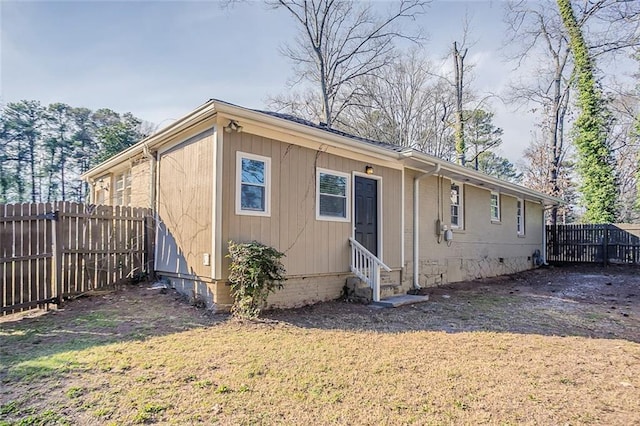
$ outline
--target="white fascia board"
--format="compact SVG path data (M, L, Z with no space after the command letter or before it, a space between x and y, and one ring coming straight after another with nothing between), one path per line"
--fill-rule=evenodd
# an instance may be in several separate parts
M243 120L250 120L272 130L287 131L296 136L302 135L310 139L342 148L348 148L364 154L384 159L404 160L413 159L418 161L414 164L419 170L424 163L434 166L440 165L443 175L452 177L461 182L474 184L483 188L490 190L494 189L502 193L536 201L546 205L552 205L565 204L562 200L485 174L438 158L409 148L399 152L364 142L345 136L335 134L299 123L222 102L216 101L216 111L226 114L232 119Z
M193 111L150 136L144 139L120 153L82 174L81 179L88 180L92 177L105 172L125 161L143 153L145 149L156 149L173 136L200 121L217 113L223 113L231 119L240 120L250 120L256 126L290 134L293 136L302 137L339 148L348 149L376 158L387 161L399 159L399 153L345 136L335 134L298 123L216 100L210 100Z
M520 185L514 184L456 164L440 159L436 157L413 150L406 150L402 154L409 166L413 168L417 167L420 162L430 165L440 165L441 169L441 175L449 177L462 183L469 184L491 191L492 190L509 195L538 202L542 204L552 206L566 204L563 200L542 193L525 187ZM413 158L413 162L409 161Z
M93 176L106 172L116 165L143 153L145 149L155 149L180 132L218 113L223 113L231 119L250 120L257 126L302 137L339 148L347 149L386 161L401 160L399 165L420 170L424 164L435 166L440 165L442 174L465 183L473 184L490 190L494 189L504 193L540 202L544 205L555 205L564 204L563 200L514 184L507 182L415 150L408 148L400 152L326 131L260 112L215 100L209 100L198 108L157 132L93 168L81 175L81 179L88 180Z
M250 120L255 124L268 129L288 133L293 136L304 137L321 143L326 144L340 148L347 148L369 156L376 157L387 160L392 159L396 160L400 159L400 153L346 136L336 134L300 123L244 108L220 102L216 102L216 111L235 120Z

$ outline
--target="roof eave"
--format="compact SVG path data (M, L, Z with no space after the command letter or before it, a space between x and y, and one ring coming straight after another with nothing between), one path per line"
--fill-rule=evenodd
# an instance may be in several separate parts
M235 119L247 119L276 127L282 130L288 131L308 136L328 142L332 142L341 146L350 148L369 155L374 154L384 157L386 159L400 159L400 153L389 149L352 138L309 126L282 118L249 109L224 102L215 100L215 108L218 113L231 116Z
M296 134L303 135L328 142L364 153L388 159L398 160L406 166L410 160L416 161L416 167L425 164L433 166L439 165L443 175L498 191L510 194L518 194L530 199L539 201L545 205L551 206L564 204L563 200L517 185L441 159L410 148L398 151L356 139L348 136L337 134L321 129L235 105L219 100L211 99L193 111L169 125L81 175L81 179L86 180L92 176L96 176L106 172L113 167L140 154L144 153L145 149L152 150L163 144L173 136L197 122L219 113L230 116L236 119L246 119Z
M193 111L187 114L153 134L145 138L121 152L88 170L79 177L83 180L87 180L91 177L103 174L115 166L138 155L144 153L145 149L152 150L163 143L173 135L181 131L195 122L215 112L213 107L214 103L210 100L203 104Z
M519 195L525 198L537 201L546 206L552 206L566 204L563 200L519 185L496 178L466 167L456 164L447 161L412 149L409 149L402 152L402 157L406 163L407 159L414 159L420 163L424 163L430 165L439 165L441 174L461 181L466 182L480 186L490 190L495 190L499 192L514 195Z

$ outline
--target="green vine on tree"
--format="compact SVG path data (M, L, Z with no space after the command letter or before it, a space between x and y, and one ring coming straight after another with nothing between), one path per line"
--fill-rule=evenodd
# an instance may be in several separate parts
M234 316L245 319L253 319L258 317L265 306L268 295L283 287L282 281L284 281L286 272L281 260L285 255L273 248L254 241L249 243L237 243L229 241L229 253L227 257L231 259L229 279L231 283L231 290L234 301L231 310Z
M580 188L585 209L584 222L597 223L608 223L616 221L617 205L617 184L615 172L615 166L610 148L607 143L607 139L610 129L611 119L605 106L602 94L597 85L594 73L594 63L580 28L575 17L570 0L557 0L560 13L565 27L569 35L570 46L573 53L577 78L578 102L581 112L574 125L575 135L575 143L578 154L577 168L582 180Z

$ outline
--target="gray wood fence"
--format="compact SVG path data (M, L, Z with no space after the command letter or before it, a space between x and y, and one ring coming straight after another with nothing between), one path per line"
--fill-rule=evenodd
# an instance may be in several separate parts
M600 263L604 265L611 264L640 264L640 225L636 224L572 224L568 225L547 225L546 229L547 253L547 261L553 263Z
M152 269L153 226L150 209L89 205L67 202L0 205L0 301L1 315L37 307L43 307L51 303L59 304L67 296L112 286L126 279L149 273Z

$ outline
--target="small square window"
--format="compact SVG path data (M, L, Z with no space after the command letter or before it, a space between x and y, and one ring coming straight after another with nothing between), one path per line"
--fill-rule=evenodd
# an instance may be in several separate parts
M348 174L317 168L317 175L316 208L316 218L320 220L349 221L349 212L350 204L349 200L350 188L350 180Z
M499 193L495 192L491 192L490 205L491 221L499 222L500 220L500 197Z
M236 214L270 216L269 206L270 198L270 158L239 152L237 152L237 160L236 165L237 169Z

